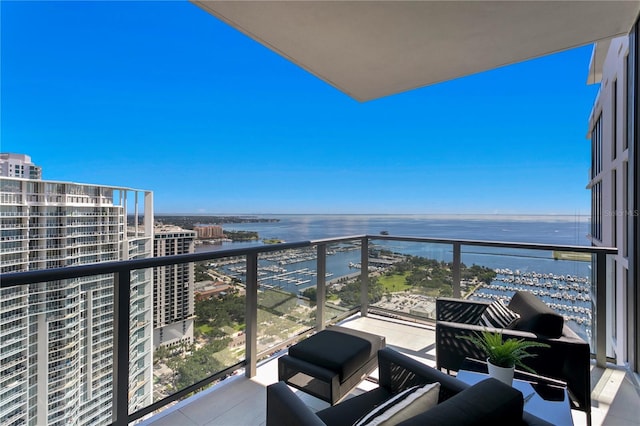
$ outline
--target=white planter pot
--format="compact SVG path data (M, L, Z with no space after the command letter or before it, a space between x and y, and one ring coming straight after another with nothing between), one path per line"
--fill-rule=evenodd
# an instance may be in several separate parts
M512 386L514 374L515 367L506 368L497 366L491 363L487 359L488 371L489 376L494 378L510 386Z

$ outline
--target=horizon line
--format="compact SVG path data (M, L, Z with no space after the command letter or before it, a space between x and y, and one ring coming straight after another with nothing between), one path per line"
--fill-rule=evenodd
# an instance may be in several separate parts
M585 214L579 213L230 213L186 212L155 212L153 216L173 216L177 215L190 216L218 216L222 217L255 216L431 216L482 217L587 217L591 217L590 213Z

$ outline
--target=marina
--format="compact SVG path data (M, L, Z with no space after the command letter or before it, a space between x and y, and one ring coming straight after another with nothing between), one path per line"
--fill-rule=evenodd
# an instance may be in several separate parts
M565 320L574 323L574 330L585 337L591 336L592 314L591 281L588 276L582 276L576 273L545 272L505 268L493 268L497 276L489 283L476 284L468 298L478 300L509 300L514 292L520 290L530 292L542 299L546 304L564 316ZM317 280L316 262L317 254L315 248L271 253L260 258L258 266L258 285L264 289L279 289L298 295L307 288L316 286ZM359 248L356 244L346 247L333 247L327 251L327 269L326 276L328 285L334 284L341 280L354 279L360 274L353 271L361 269ZM227 275L243 281L245 272L245 258L227 259L221 266ZM403 255L397 254L392 260L370 256L369 263L369 272L381 274L389 270L394 264L403 259Z
M493 269L497 275L488 283L463 283L470 293L466 297L479 300L509 299L516 290L530 291L563 316L572 329L585 338L591 338L592 317L592 302L590 259L563 252L463 247L460 260L466 265L480 265ZM292 216L282 216L278 222L232 225L236 229L257 231L264 238L277 238L288 242L323 237L329 229L339 235L355 235L361 233L379 234L381 229L388 230L391 235L424 235L473 239L539 241L544 237L547 242L557 244L579 244L587 231L585 222L571 219L537 220L454 220L425 217L410 218L386 216L382 217L358 217L357 221L350 217L338 216ZM258 261L258 282L261 289L276 289L300 296L304 290L317 285L317 248L308 248L260 254ZM449 244L416 243L397 241L372 240L369 244L369 269L371 276L383 275L406 256L417 256L451 263L454 256ZM361 269L360 239L327 245L326 284L330 286L358 279ZM233 257L219 260L208 266L218 268L221 273L240 281L245 281L245 257ZM423 300L407 300L420 292L404 291L395 292L388 302L386 297L379 303L391 303L390 308L409 312L412 305L415 310L421 304L428 308ZM225 243L219 248L236 248L259 243ZM214 246L200 246L197 251L215 249Z
M317 272L309 269L310 268L301 268L303 269L298 269L287 272L267 276L258 279L258 284L261 285L267 284L274 287L282 287L277 284L280 283L294 284L296 286L300 286L311 282L310 278L306 279L302 277L317 277ZM325 276L330 278L334 274L327 272Z
M592 313L591 281L589 277L582 277L566 274L542 273L530 271L524 272L517 270L513 271L507 268L495 268L496 278L489 284L484 284L475 289L469 298L477 300L486 300L509 299L515 291L528 291L537 296L553 309L564 316L566 321L575 323L574 330L585 337L591 337Z
M317 282L317 273L316 268L317 252L315 248L294 250L270 253L261 256L258 262L258 286L268 289L277 288L297 294L306 288L315 286ZM338 267L343 257L359 258L359 244L344 244L331 246L327 251L328 270L324 278L330 278L336 275L340 277L349 275L346 265L342 268ZM222 261L210 266L222 268L223 272L230 277L243 281L246 273L245 258L239 257Z

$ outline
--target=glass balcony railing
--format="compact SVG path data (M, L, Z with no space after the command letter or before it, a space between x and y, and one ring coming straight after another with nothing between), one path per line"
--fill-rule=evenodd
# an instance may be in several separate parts
M113 424L126 425L241 370L249 377L255 375L257 362L313 332L358 312L366 316L369 312L426 322L435 321L435 299L442 296L486 300L510 297L516 289L533 292L564 317L570 327L589 342L598 365L606 364L611 331L608 325L606 284L610 277L608 256L618 253L616 249L581 246L567 246L364 235L218 251L7 274L0 281L1 290L39 298L41 294L65 295L65 281L81 287L76 303L91 304L92 328L81 329L86 319L81 306L62 318L68 330L51 323L52 342L67 345L43 355L60 367L53 372L57 384L70 369L78 373L78 357L87 352L72 340L91 341L91 365L81 369L92 373L84 377L65 378L65 393L51 393L51 397L88 399L109 396ZM26 297L9 299L0 318L4 332L24 332L24 325L11 320L25 317ZM156 274L194 268L195 282L174 282L153 295L154 268ZM24 346L15 346L18 355L3 353L3 357L21 358L11 366L12 372L25 370ZM28 406L8 410L16 414ZM84 393L79 388L81 384L91 391Z

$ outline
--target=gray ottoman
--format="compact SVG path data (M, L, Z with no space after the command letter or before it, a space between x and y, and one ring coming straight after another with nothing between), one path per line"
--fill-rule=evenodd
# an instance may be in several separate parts
M280 357L278 361L278 373L279 379L294 387L334 405L370 374L377 366L377 351L385 347L385 337L343 327L334 326L318 333L290 347L287 355Z

